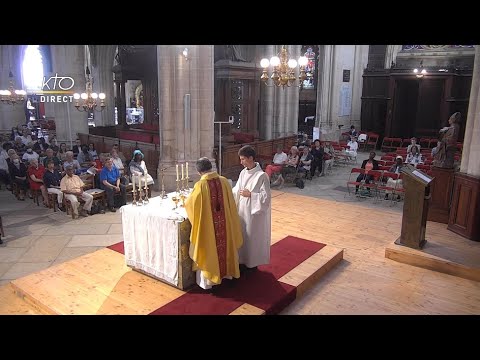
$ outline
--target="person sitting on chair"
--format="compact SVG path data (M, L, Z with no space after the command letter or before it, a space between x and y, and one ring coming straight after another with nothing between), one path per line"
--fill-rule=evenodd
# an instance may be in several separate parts
M421 148L419 144L416 143L416 138L414 137L411 138L411 143L407 148L407 154L410 154L412 152L412 148L415 147L417 148L419 154L421 149Z
M347 144L348 149L344 151L346 152L346 154L351 158L349 159L355 158L357 157L358 145L358 143L355 136L352 136L350 141Z
M129 168L131 176L143 176L147 173L147 185L150 185L154 184L154 180L148 172L146 166L143 153L139 150L135 150L133 154L133 159L130 161Z
M278 173L282 171L281 170L284 164L286 164L288 158L286 154L283 151L282 145L278 145L276 154L274 156L273 160L273 164L270 164L266 166L265 173L269 176L270 180L271 178L274 173Z
M319 169L319 176L323 175L322 174L323 164L324 150L325 149L321 146L319 138L314 141L314 147L310 152L313 158L313 160L311 164L311 177L313 177L317 168Z
M43 181L48 193L51 194L56 194L57 198L58 206L61 211L65 211L63 204L63 193L60 189L60 184L62 177L60 173L55 169L55 165L53 160L49 160L47 163L47 169L43 177Z
M303 153L299 160L299 166L298 171L301 173L305 173L306 178L310 179L313 177L312 176L310 172L311 168L311 164L314 158L310 152L310 147L305 146L303 149Z
M284 167L282 168L281 173L278 178L272 185L273 186L279 185L280 187L283 186L285 179L284 179L287 174L291 173L296 172L297 167L299 162L298 148L296 146L292 146L286 163Z
M356 180L356 182L361 182L363 179L367 185L368 184L373 180L373 176L367 173L371 170L379 170L379 166L378 161L374 159L376 155L375 151L371 151L369 155L369 158L363 161L361 167L361 168L366 170L364 174L359 174ZM359 185L356 185L355 195L356 194L358 193ZM367 191L370 192L370 188L367 188Z
M126 205L126 188L125 184L122 184L120 180L124 178L120 174L119 170L114 166L111 158L105 158L105 165L100 172L100 176L101 188L105 190L107 197L108 206L111 212L116 212L114 201L114 193L121 193L121 206Z
M93 195L83 191L83 188L85 185L78 175L74 175L73 167L69 166L66 166L66 175L62 179L60 183L60 188L64 195L66 199L70 201L74 215L76 216L79 214L78 210L79 202L77 196L82 198L85 202L83 209L80 215L87 217L90 213L93 201Z

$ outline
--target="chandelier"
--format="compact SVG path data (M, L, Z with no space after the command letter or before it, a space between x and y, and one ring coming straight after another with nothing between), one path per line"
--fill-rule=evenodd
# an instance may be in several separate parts
M290 58L287 50L285 46L283 46L278 56L274 56L269 60L265 58L261 60L260 64L263 69L261 80L268 86L273 86L268 84L270 78L275 86L284 88L292 86L297 79L295 75L295 70L299 65L299 70L300 72L298 77L299 83L298 87L302 87L303 81L307 79L307 75L305 71L305 67L308 63L308 59L304 56L302 56L297 60ZM270 65L272 68L272 73L270 77L268 74L267 69Z
M105 94L101 93L97 94L98 93L93 92L92 88L93 84L93 80L90 75L90 71L88 65L86 68L86 92L81 94L75 93L73 96L75 100L75 104L74 105L78 111L87 112L91 112L95 110L98 111L103 111L105 107ZM97 99L100 99L100 110L96 107L98 106ZM80 98L82 100L80 103Z
M13 74L11 70L9 73L9 86L8 90L0 90L0 100L4 103L15 105L16 103L25 101L26 97L26 91L24 90L15 90L14 85L13 78Z

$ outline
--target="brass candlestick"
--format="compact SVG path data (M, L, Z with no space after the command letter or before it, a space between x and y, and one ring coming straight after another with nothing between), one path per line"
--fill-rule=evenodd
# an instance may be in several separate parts
M182 180L178 179L176 181L176 193L180 193L180 181Z
M186 177L183 179L185 183L183 185L183 189L187 194L189 191L189 187L188 183L189 177Z
M133 186L132 195L133 199L132 200L132 205L135 206L137 205L136 194L135 186Z
M168 197L166 194L165 190L164 181L164 170L166 170L166 168L162 168L161 171L161 186L162 192L161 190L161 195L160 195L162 199L164 199Z

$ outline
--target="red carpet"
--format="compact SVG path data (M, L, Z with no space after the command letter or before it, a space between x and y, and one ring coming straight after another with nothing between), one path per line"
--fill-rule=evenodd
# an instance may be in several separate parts
M258 270L244 272L239 279L229 280L224 280L221 285L214 287L209 293L197 286L173 301L152 312L151 315L195 314L200 315L227 315L243 304L247 303L262 309L268 314L277 314L292 302L296 296L296 287L277 281L283 276L311 256L323 248L324 244L289 236L271 246L271 261L269 265L258 266ZM124 253L123 242L107 247L117 252Z

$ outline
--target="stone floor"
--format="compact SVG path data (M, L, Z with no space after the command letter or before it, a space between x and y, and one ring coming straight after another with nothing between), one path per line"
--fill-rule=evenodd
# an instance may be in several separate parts
M3 240L4 244L0 246L0 286L6 284L12 280L97 250L118 242L122 241L121 216L119 212L113 213L109 212L75 220L60 211L56 212L35 204L28 198L24 201L17 201L10 192L3 185L0 191L0 211L6 236ZM300 189L291 184L287 184L280 190L292 193L335 201L359 204L368 208L387 208L391 211L402 211L403 202L391 204L388 200L375 202L369 198L362 199L348 195L346 185L352 166L360 167L361 162L368 157L368 153L359 153L357 164L335 166L331 174L321 177L316 177L312 180L307 180L304 189ZM154 191L151 196L159 195Z

